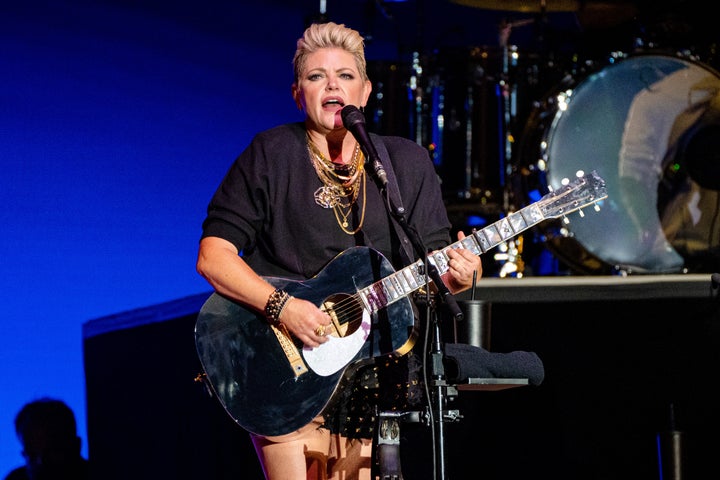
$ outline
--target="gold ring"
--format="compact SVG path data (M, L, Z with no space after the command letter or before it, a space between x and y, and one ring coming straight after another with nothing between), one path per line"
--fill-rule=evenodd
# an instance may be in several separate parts
M315 334L319 336L325 336L325 326L323 325L319 325L314 331Z

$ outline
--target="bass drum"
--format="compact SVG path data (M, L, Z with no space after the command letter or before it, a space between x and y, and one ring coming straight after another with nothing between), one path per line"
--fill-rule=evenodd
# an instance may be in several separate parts
M569 79L537 105L529 116L512 164L511 189L517 208L533 202L549 191L549 186L559 187L565 179L573 179L578 171L596 171L607 183L608 198L599 203L600 211L576 212L568 216L569 222L545 221L538 230L541 242L575 272L587 274L674 273L717 271L720 266L720 196L720 79L717 72L694 60L666 54L640 54L617 59L579 82Z

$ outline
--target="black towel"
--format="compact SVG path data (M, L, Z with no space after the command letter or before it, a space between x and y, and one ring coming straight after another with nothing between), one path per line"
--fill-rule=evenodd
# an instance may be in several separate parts
M514 351L506 353L492 352L473 345L456 343L445 344L445 357L443 362L447 379L454 383L462 383L467 382L468 378L527 378L530 385L540 385L544 379L544 365L536 353L524 351Z

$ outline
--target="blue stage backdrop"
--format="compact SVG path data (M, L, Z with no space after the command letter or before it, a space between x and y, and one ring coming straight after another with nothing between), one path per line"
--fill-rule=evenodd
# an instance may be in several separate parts
M194 271L196 247L206 203L231 161L244 147L254 131L280 121L299 118L290 94L292 48L304 24L304 13L289 6L268 11L255 6L264 2L151 2L32 1L4 3L0 10L0 260L4 339L0 357L5 373L0 396L0 476L23 462L12 424L15 413L27 401L45 395L62 398L76 411L82 440L87 445L81 327L87 320L204 291L209 287Z
M0 360L5 372L0 394L0 476L23 461L13 429L13 416L25 402L45 395L62 398L75 410L87 455L86 412L81 327L88 320L204 292L209 287L194 271L196 248L206 204L229 165L257 130L300 118L290 95L291 61L295 41L309 20L319 16L321 1L193 1L31 0L24 2L4 2L0 9L0 258L4 340ZM339 13L339 2L326 2L330 19L361 29L378 31L368 46L368 56L393 57L393 43L401 34L411 43L416 37L399 33L399 24L385 12L367 13L365 2L349 2ZM416 7L410 2L388 6L408 11ZM416 28L414 18L403 27Z

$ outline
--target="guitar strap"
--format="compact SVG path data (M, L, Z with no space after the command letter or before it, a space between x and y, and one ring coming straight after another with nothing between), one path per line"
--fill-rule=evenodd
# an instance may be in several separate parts
M411 264L415 261L414 249L402 226L400 225L396 216L398 214L404 214L404 209L398 184L388 152L381 137L373 134L375 140L374 144L381 161L387 177L387 191L382 193L389 196L390 205L395 208L396 212L390 212L391 221L395 230L398 239L401 245L400 254L405 267Z

